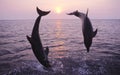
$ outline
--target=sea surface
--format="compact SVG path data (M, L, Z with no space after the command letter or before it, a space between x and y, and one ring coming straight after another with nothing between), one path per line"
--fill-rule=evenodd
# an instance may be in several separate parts
M50 68L46 68L41 65L35 57L30 44L26 38L26 35L31 35L32 30L35 20L0 20L0 75L120 75L120 20L118 19L93 19L91 20L94 30L97 28L98 30L96 37L94 37L92 45L88 54L87 52L83 42L82 27L81 23L83 23L78 19L42 19L40 24L39 33L44 47L49 46L50 51L48 56L50 63L53 66Z

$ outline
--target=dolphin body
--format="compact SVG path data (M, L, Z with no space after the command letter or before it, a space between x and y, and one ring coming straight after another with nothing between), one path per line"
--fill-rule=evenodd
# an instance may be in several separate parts
M39 34L39 24L42 16L44 16L50 13L50 11L44 11L40 10L37 6L36 10L37 8L37 12L39 15L36 20L33 28L31 37L27 36L26 36L31 45L33 52L36 57L41 64L46 67L51 67L50 63L49 65L48 57L49 49L47 46L45 50L44 50Z
M68 15L75 15L75 16L80 18L82 21L82 29L84 40L85 47L87 48L87 52L89 52L91 44L92 44L92 40L94 36L95 37L97 33L97 28L94 32L93 29L92 25L90 21L90 20L87 15L88 15L88 8L86 14L82 13L83 12L78 12L78 10L75 11L71 13L68 13Z

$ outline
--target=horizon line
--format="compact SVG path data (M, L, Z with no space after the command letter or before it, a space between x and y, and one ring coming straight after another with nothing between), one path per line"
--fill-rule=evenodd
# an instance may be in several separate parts
M72 20L72 18L43 18L43 20L68 20L66 19L71 20ZM114 19L110 18L94 18L90 20L119 20L120 18L112 18ZM1 20L36 20L34 19L0 19ZM76 20L75 17L74 20Z

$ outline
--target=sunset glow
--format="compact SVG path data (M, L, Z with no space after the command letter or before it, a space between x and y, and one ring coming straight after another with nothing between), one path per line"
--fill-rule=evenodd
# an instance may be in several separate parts
M58 18L63 19L68 19L73 18L71 19L75 19L77 18L73 16L69 16L65 14L71 12L72 12L76 10L80 10L79 11L84 13L84 11L85 13L88 7L89 9L89 17L92 18L101 18L105 19L109 18L112 19L114 18L119 19L120 17L120 15L117 15L120 13L119 6L120 0L68 0L70 1L66 0L41 0L43 1L37 0L30 0L32 1L28 0L0 0L0 19L32 19L36 18L37 14L36 11L36 7L38 7L42 10L49 11L50 9L51 13L50 14L45 17L45 18L54 19Z
M59 14L59 13L63 12L62 11L61 7L56 7L55 10L55 12Z

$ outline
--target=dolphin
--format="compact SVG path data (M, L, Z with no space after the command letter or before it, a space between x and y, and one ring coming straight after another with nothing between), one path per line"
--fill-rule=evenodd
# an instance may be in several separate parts
M40 38L39 31L39 24L42 16L44 16L50 13L50 11L44 11L40 10L37 6L36 8L37 12L39 15L36 20L33 28L31 37L30 38L27 34L26 38L27 36L27 39L31 45L33 52L36 57L41 64L46 67L51 67L50 62L49 64L48 57L49 49L47 46L46 49L44 49Z
M87 52L89 52L91 44L92 44L92 40L94 36L95 37L97 33L97 28L94 32L93 29L90 19L88 17L88 8L86 14L83 13L78 11L78 10L75 11L71 13L66 14L69 15L74 15L82 20L82 29L84 40L85 47L87 48Z

